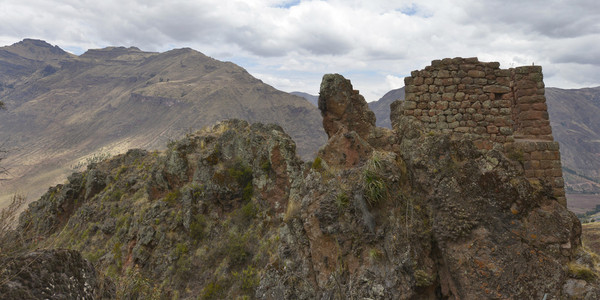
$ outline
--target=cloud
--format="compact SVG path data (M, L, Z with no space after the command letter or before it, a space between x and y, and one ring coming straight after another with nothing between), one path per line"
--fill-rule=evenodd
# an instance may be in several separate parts
M530 1L512 0L448 0L398 1L376 0L353 1L333 0L320 1L276 0L185 0L163 1L156 0L104 1L78 0L26 0L16 1L0 0L0 42L11 44L27 37L43 39L64 49L84 49L111 46L136 46L147 51L165 51L173 48L190 47L219 59L233 61L273 86L288 91L297 90L316 93L322 74L334 72L346 74L369 100L376 100L386 92L394 78L402 78L415 69L422 69L434 59L459 56L466 57L478 56L482 61L498 61L505 67L536 63L545 67L547 81L558 87L577 87L587 85L600 85L600 73L590 71L599 65L600 7L595 0L534 0Z

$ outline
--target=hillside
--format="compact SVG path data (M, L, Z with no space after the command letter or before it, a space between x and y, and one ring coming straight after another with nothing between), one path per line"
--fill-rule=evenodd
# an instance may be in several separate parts
M0 101L4 102L7 109L0 117L0 139L10 151L4 162L10 170L10 180L5 181L0 200L5 200L16 191L27 193L29 197L37 198L49 185L63 182L74 166L85 166L87 161L110 154L122 153L130 148L159 149L169 141L221 120L232 118L280 124L297 143L298 154L306 158L312 157L316 151L325 141L325 135L320 126L319 110L303 99L277 90L252 76L242 68L232 63L218 61L191 49L178 49L160 53L144 52L137 48L112 47L90 50L78 57L67 53L42 41L25 40L0 49L2 64L11 68L0 68Z
M543 184L525 179L520 163L495 150L481 152L469 139L451 140L448 135L433 132L406 117L395 115L396 131L375 127L375 119L363 97L354 92L349 81L338 75L326 74L320 92L323 124L330 138L312 163L302 163L295 154L294 142L280 127L233 120L220 123L172 143L164 153L134 150L88 167L85 172L72 174L67 183L53 187L21 215L18 228L0 244L0 263L8 270L0 276L0 298L38 293L41 299L54 290L61 295L131 299L455 299L596 299L600 294L597 269L592 255L581 247L581 226L576 217L557 201Z
M554 88L547 88L546 93L548 101L548 111L552 120L553 134L561 144L561 154L565 179L567 183L567 191L571 193L593 193L600 194L600 121L598 117L600 113L600 87L595 88L575 89L569 90Z
M317 96L302 92L291 92L290 94L298 96L303 98L307 100L316 107L318 106L318 96Z
M375 113L377 122L376 121L376 125L380 127L391 128L390 117L390 104L397 100L404 100L405 92L404 86L401 88L392 90L388 92L378 100L369 103L369 108Z

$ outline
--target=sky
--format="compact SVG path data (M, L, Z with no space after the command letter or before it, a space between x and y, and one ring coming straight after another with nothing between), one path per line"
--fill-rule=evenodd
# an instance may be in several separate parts
M286 92L301 91L316 95L323 75L327 73L339 73L347 77L368 101L375 101L392 89L403 87L403 79L413 70L422 69L434 60L449 57L478 57L480 61L499 61L502 69L533 64L542 65L546 87L575 88L600 86L600 4L595 0L426 0L421 1L349 0L306 1L302 0L53 0L0 0L0 45L10 45L26 38L41 39L79 56L86 50L111 46L135 46L143 50L161 52L177 48L189 47L221 61L232 61L266 83Z

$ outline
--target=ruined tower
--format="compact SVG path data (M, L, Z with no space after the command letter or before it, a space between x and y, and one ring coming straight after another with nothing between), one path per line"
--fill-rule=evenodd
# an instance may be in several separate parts
M392 114L407 116L418 120L431 130L448 134L455 138L463 137L472 139L477 147L485 152L495 147L522 164L525 176L529 179L543 181L551 186L553 195L561 204L566 205L558 142L554 141L547 110L542 71L541 66L526 66L500 70L499 62L481 62L476 58L447 58L442 60L435 60L424 69L411 72L411 76L405 78L406 93L405 101L392 104Z

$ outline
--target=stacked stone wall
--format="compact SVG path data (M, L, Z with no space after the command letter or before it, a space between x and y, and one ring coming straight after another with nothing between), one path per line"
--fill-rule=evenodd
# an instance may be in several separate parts
M411 72L411 76L405 78L406 93L403 105L395 106L400 110L392 113L414 118L418 120L431 130L451 135L456 138L470 138L479 149L486 151L498 146L508 154L519 159L523 166L525 176L533 180L543 180L552 186L555 197L566 206L558 143L553 140L546 103L542 71L541 66L526 66L501 70L499 62L481 62L476 58L447 58L442 60L435 60L424 69Z

